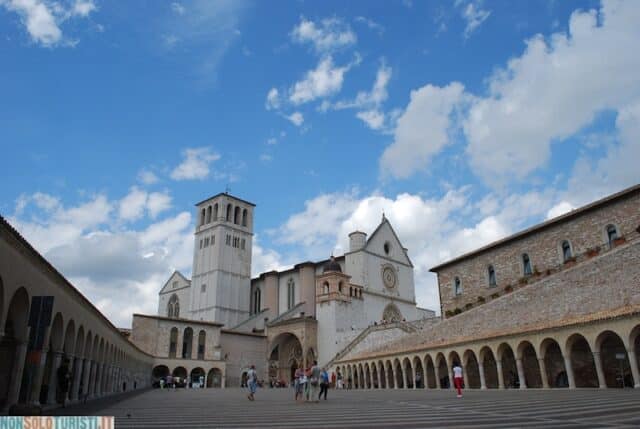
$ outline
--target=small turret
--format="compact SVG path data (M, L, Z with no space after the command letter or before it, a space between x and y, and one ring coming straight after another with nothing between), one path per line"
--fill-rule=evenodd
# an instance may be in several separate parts
M363 232L359 231L355 231L349 234L350 242L350 253L361 249L366 245L367 234Z

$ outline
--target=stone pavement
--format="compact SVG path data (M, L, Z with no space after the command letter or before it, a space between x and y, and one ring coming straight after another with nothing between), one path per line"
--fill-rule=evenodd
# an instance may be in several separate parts
M54 414L81 415L116 415L116 428L136 428L157 427L168 428L269 427L273 428L366 427L397 428L424 427L488 428L560 427L575 428L640 428L640 392L632 389L622 390L572 390L510 390L466 391L463 398L457 399L453 391L441 390L373 390L329 391L329 400L318 403L294 403L291 389L259 389L254 403L247 399L245 390L230 388L226 389L182 389L161 391L157 389L116 398L110 398L55 411Z

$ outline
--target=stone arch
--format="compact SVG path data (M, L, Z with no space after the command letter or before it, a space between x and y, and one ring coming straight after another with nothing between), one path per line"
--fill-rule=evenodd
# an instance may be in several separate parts
M492 350L489 346L485 346L480 349L479 354L480 364L482 364L484 374L485 378L485 384L487 388L500 388L500 378L497 366L497 361Z
M368 390L372 388L372 376L369 364L367 361L364 365L365 379L365 386Z
M386 360L385 364L386 366L387 384L388 388L395 388L395 381L393 368L392 363L390 360Z
M248 211L245 207L242 212L242 225L243 227L247 227L248 225Z
M90 359L93 357L91 356L93 341L93 333L89 330L86 335L84 351L83 352L83 356L88 359Z
M405 378L403 373L403 369L400 361L397 357L394 361L394 367L396 387L399 388L405 388L404 380Z
M415 388L425 388L425 374L422 362L419 356L414 356L413 361L413 366L415 374Z
M517 356L521 361L524 378L521 382L528 388L539 388L543 387L542 380L538 358L535 348L530 341L525 340L520 342L517 348Z
M197 367L192 369L189 375L190 379L191 387L204 387L205 378L206 374L203 368L199 367ZM203 385L201 386L200 383L200 377L202 377L202 381Z
M347 371L345 375L346 379L347 387L348 389L352 389L353 387L354 374L353 373L352 365L347 365L346 370Z
M166 377L170 374L169 368L165 365L156 365L152 370L152 380L155 384L155 382L159 382L160 379L165 379L166 381Z
M29 304L30 300L29 295L25 288L20 287L13 295L9 303L6 319L4 322L4 334L0 340L0 379L7 381L0 384L0 409L4 405L10 405L18 401L18 398L26 398L26 389L21 388L22 372L20 369L25 361L28 329L27 325L29 312Z
M359 376L361 388L363 388L363 389L367 387L366 382L364 367L364 366L361 362L359 365Z
M225 219L227 222L231 221L231 219L232 205L229 203L226 208L226 215Z
M431 355L427 354L424 359L425 363L425 382L427 387L434 389L438 387L435 366Z
M640 325L636 325L630 332L628 340L629 348L635 352L636 360L638 364L636 369L639 374L640 372L640 362L638 362L640 355ZM640 388L640 380L635 380L635 386L633 387Z
M380 384L380 388L384 389L388 388L386 375L385 366L383 361L379 360L377 364L379 376Z
M567 339L565 349L569 355L576 387L599 387L598 376L591 348L587 340L583 335L577 333L572 335Z
M569 383L563 356L560 346L556 340L552 338L545 338L541 343L540 348L540 355L543 356L544 371L541 371L543 377L546 377L548 386L553 388L556 387L569 387Z
M198 336L198 340L197 359L200 360L204 360L205 358L206 333L204 330L200 330Z
M185 367L181 366L179 366L174 368L172 372L172 376L175 378L179 378L180 380L179 381L181 382L185 380L187 376L188 373ZM176 382L178 382L177 379Z
M296 335L290 332L285 332L276 336L272 341L269 347L269 367L275 372L269 376L275 376L277 380L285 380L289 382L293 382L296 369L305 366L304 358L302 348L302 343Z
M505 388L518 388L520 384L514 352L509 344L505 342L499 345L497 351L498 360L501 362L503 379Z
M206 223L211 223L212 219L212 207L210 204L207 208L206 217Z
M630 366L627 351L623 339L615 332L611 330L606 330L598 335L596 339L596 348L600 353L605 382L607 387L634 387L634 381ZM616 357L624 357L620 360Z
M439 388L447 388L451 387L451 381L449 375L449 369L445 358L443 353L439 352L436 356L436 371L437 377L439 381Z
M240 208L239 206L235 206L234 211L234 224L240 224Z
M402 320L402 315L400 311L394 303L390 303L384 308L382 318L383 320L389 322L398 322Z
M372 388L379 389L380 387L378 380L378 371L377 367L376 362L371 362L370 366L371 370Z
M405 357L402 362L402 364L404 375L403 383L405 388L413 388L415 382L413 378L413 369L411 361L409 357Z
M215 203L213 207L213 213L212 220L215 222L219 220L219 212L218 214L219 208L218 203Z
M220 369L216 368L211 368L213 369L210 369L207 375L206 386L208 388L221 388L222 386L222 373Z
M475 354L472 349L467 349L463 354L463 358L464 372L466 387L469 388L477 389L481 388L481 382L479 370L479 366L478 361Z

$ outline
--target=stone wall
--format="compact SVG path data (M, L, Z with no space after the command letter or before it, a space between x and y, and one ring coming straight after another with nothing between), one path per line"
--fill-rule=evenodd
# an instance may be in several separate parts
M605 228L611 223L617 227L619 235L631 240L639 235L637 229L640 225L640 189L635 189L620 197L558 221L516 239L497 245L441 268L436 268L440 291L442 315L446 315L488 301L492 294L503 294L506 288L516 288L529 281L523 271L522 255L527 252L535 275L544 275L564 268L561 246L562 241L569 240L573 255L585 256L589 249L600 247L601 252L609 249ZM489 286L488 266L493 265L498 286L493 287ZM462 293L456 297L454 291L454 281L457 276L461 280Z
M226 362L226 387L239 387L241 383L241 378L243 370L247 370L250 365L255 365L258 378L266 380L268 372L265 363L265 357L267 345L267 341L265 336L250 334L235 333L227 331L223 331L221 335L221 344L224 355L223 358Z
M568 269L541 279L534 283L429 327L398 341L378 347L374 352L379 353L432 347L543 329L591 320L610 317L627 308L638 307L640 302L640 238L632 242L628 242L604 254L597 256ZM346 360L361 354L353 352L341 359Z

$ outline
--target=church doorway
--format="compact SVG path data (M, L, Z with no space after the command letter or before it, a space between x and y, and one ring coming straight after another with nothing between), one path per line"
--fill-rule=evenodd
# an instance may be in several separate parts
M219 368L213 368L208 372L207 376L206 387L209 388L218 388L222 387L222 374Z
M288 383L293 382L296 369L303 365L303 355L301 342L296 335L289 333L282 333L274 338L269 349L269 375L272 380Z

